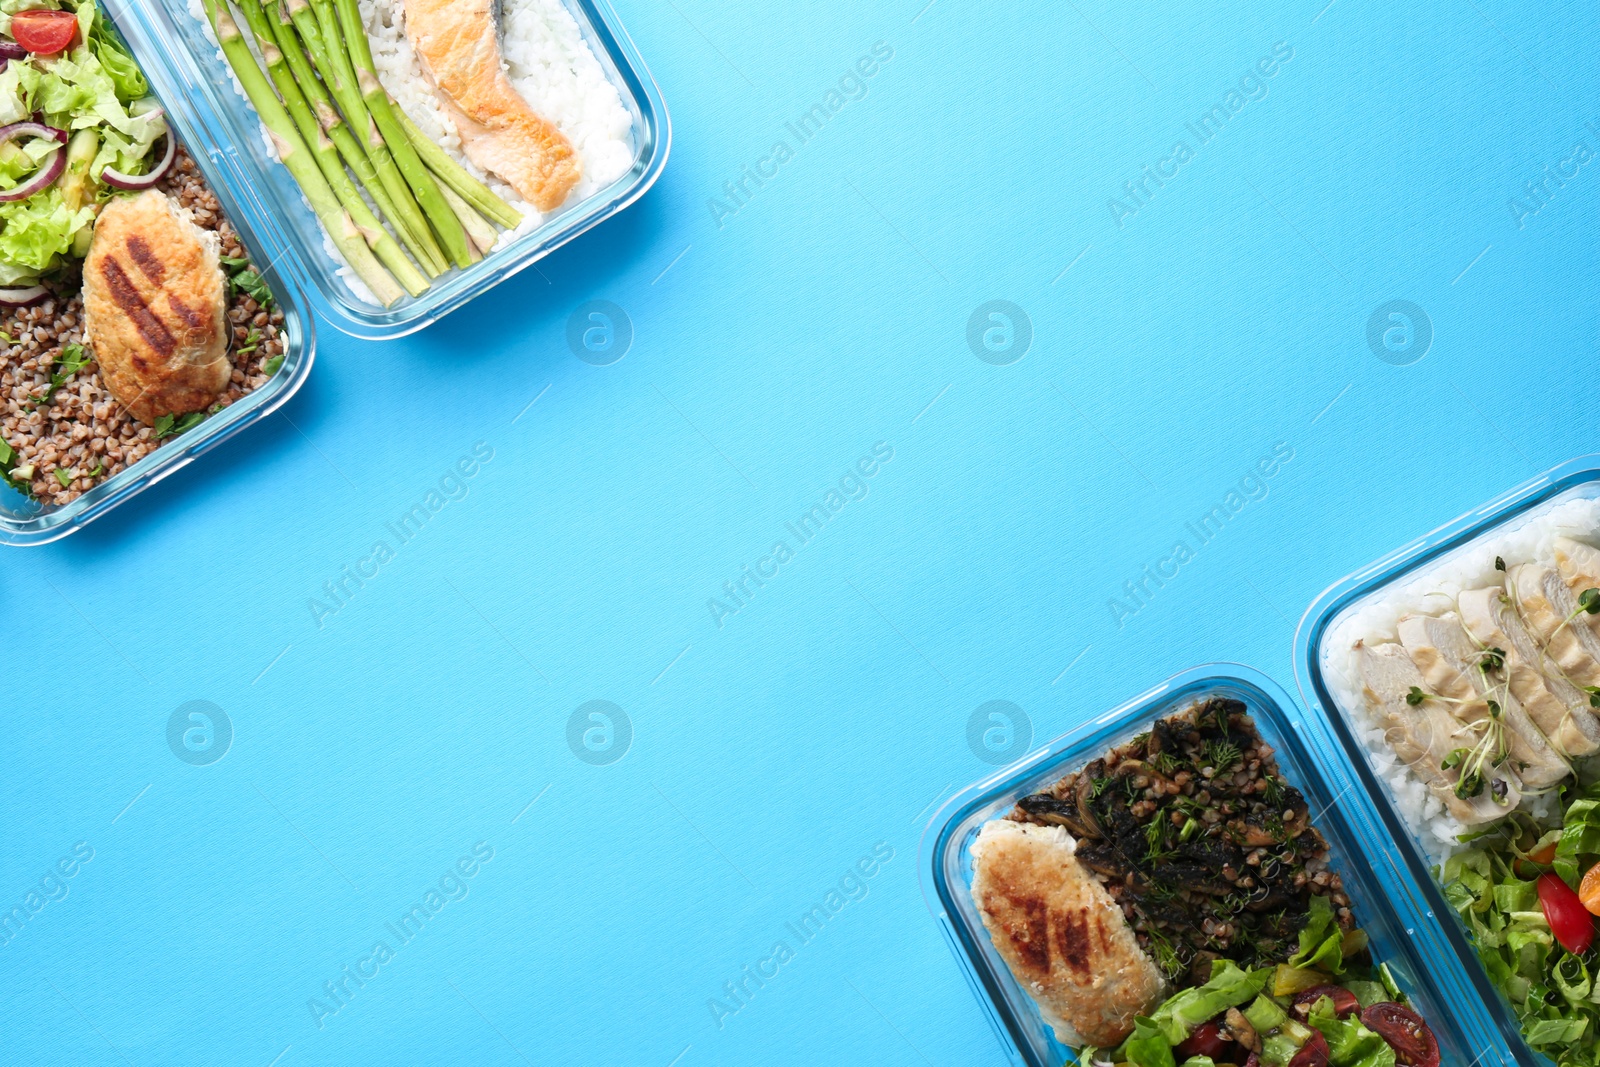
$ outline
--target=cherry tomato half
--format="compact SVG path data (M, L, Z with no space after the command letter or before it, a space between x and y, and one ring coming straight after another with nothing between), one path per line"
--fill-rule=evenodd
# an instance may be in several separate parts
M1314 1032L1310 1039L1301 1047L1289 1061L1287 1067L1328 1067L1330 1056L1329 1046L1325 1037L1319 1032Z
M1538 878L1537 887L1543 912L1555 938L1567 951L1576 955L1587 951L1595 937L1594 918L1584 905L1579 895L1570 888L1560 876L1553 872L1547 872Z
M1425 1022L1412 1011L1396 1003L1382 1002L1373 1005L1361 1012L1361 1022L1384 1039L1396 1053L1397 1063L1405 1067L1440 1067L1440 1052L1436 1038Z
M12 18L12 35L20 46L30 52L41 55L52 55L62 52L71 44L77 32L78 24L76 15L68 11L30 10L16 13Z
M1177 1046L1175 1051L1180 1060L1195 1056L1207 1056L1215 1061L1226 1058L1224 1054L1231 1043L1225 1035L1219 1022L1214 1019L1197 1025L1186 1039Z

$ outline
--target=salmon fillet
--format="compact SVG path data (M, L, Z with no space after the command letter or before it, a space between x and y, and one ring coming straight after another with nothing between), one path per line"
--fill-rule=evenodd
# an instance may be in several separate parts
M974 875L971 893L991 940L1024 990L1031 995L1063 1045L1112 1047L1132 1032L1135 1017L1149 1012L1159 1001L1165 985L1160 971L1139 945L1119 906L1075 856L1076 842L1065 828L996 820L985 825L971 847Z
M221 268L215 235L201 230L162 192L151 190L131 198L115 198L106 205L97 220L88 257L83 264L83 295L86 339L109 390L136 419L151 425L162 415L200 411L214 402L229 382L232 367L228 357L227 286Z
M553 124L542 118L514 88L504 70L490 0L404 0L406 30L422 66L444 98L445 109L457 126L465 154L474 164L504 180L539 211L548 212L558 207L581 176L581 164L569 141Z

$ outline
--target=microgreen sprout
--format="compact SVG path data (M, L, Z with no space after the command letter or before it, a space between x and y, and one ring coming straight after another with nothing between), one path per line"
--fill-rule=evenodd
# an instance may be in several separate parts
M1566 617L1551 635L1548 644L1582 614L1600 615L1600 588L1591 587L1583 590L1577 598L1578 608Z
M1488 718L1479 721L1484 727L1483 735L1470 749L1458 748L1451 751L1441 763L1441 770L1461 769L1455 789L1456 795L1462 799L1471 799L1480 795L1487 783L1497 803L1504 803L1507 796L1507 789L1502 779L1488 780L1487 770L1502 766L1510 757L1508 737L1502 717L1504 709L1498 700L1487 699Z

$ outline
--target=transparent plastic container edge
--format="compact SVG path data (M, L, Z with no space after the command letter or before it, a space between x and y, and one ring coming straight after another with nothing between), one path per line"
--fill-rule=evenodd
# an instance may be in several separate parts
M1584 484L1600 482L1600 454L1575 458L1523 483L1366 566L1329 587L1306 609L1295 638L1295 668L1298 686L1306 705L1320 712L1307 717L1308 742L1325 759L1350 766L1361 785L1370 816L1395 843L1396 861L1408 868L1417 895L1408 903L1419 919L1437 929L1449 948L1447 961L1490 1021L1501 1060L1524 1067L1548 1067L1551 1061L1531 1049L1522 1038L1519 1024L1506 1001L1484 971L1460 921L1444 899L1428 862L1366 758L1365 749L1351 731L1323 677L1320 649L1328 627L1346 608L1367 595L1563 493Z
M188 149L239 236L283 311L284 362L266 383L176 440L169 442L67 504L47 509L7 487L0 488L0 545L39 546L65 537L115 508L278 409L299 390L311 372L316 350L315 323L305 308L305 292L295 278L282 269L287 247L276 228L258 226L258 220L242 209L237 190L247 188L227 155L205 151L204 118L180 86L152 78L152 87L183 143ZM113 3L107 13L126 35L130 7ZM149 71L149 57L140 53L139 60Z
M955 794L933 815L922 837L918 869L924 897L1009 1061L1019 1067L1054 1067L1074 1061L1070 1051L1056 1042L989 943L982 926L963 915L954 894L968 892L960 874L961 854L975 827L1008 809L1016 797L1069 772L1132 734L1139 725L1215 693L1244 699L1264 737L1279 747L1281 767L1313 807L1313 822L1327 837L1359 918L1374 936L1375 954L1393 964L1403 987L1420 1001L1452 1067L1484 1067L1496 1061L1479 1053L1491 1045L1492 1029L1481 1013L1451 1011L1468 993L1442 942L1396 903L1415 892L1399 869L1385 861L1387 841L1344 800L1356 784L1340 761L1328 767L1300 740L1301 715L1297 705L1274 680L1248 666L1218 662L1189 669L1099 715L1020 760Z
M274 233L286 250L280 269L308 293L312 309L341 332L367 340L392 340L423 329L638 200L660 176L670 151L670 118L655 81L607 0L563 0L632 119L635 154L632 167L610 185L544 219L543 223L465 270L451 270L422 295L383 309L355 298L337 273L341 265L326 250L322 229L288 172L270 155L258 116L235 90L230 73L185 0L108 0L107 6L162 99L182 98L206 129L195 149L217 158L227 158L237 174L237 193L249 221L258 231Z

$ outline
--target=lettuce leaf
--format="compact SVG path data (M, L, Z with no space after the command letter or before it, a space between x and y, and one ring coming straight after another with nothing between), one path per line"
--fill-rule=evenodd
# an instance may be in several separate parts
M83 34L94 54L113 83L119 100L126 105L149 94L149 85L137 63L108 21L103 18L94 18L94 3L85 3L79 6L78 12L81 26L85 16L85 10L89 12L93 25Z
M1581 790L1565 810L1562 829L1553 866L1556 872L1571 886L1577 888L1582 872L1581 863L1584 858L1600 854L1600 782L1596 782Z
M1329 1045L1329 1061L1332 1067L1396 1067L1395 1052L1381 1036L1366 1027L1355 1014L1342 1020L1335 1015L1331 998L1321 997L1313 1006L1308 1019L1309 1025L1323 1034Z
M1150 1018L1139 1017L1135 1019L1134 1031L1125 1041L1117 1058L1119 1063L1125 1061L1139 1067L1176 1067L1172 1045L1160 1026Z
M1308 923L1299 933L1299 951L1288 961L1290 966L1322 970L1335 976L1344 972L1342 944L1344 935L1339 926L1331 904L1323 896L1311 896Z
M1170 1044L1176 1045L1185 1039L1192 1028L1230 1007L1235 1007L1252 1000L1265 988L1274 973L1270 967L1246 972L1231 961L1220 959L1213 961L1210 979L1203 985L1184 990L1170 998L1156 1009L1151 1018L1166 1036Z
M1488 977L1504 993L1517 1016L1527 1043L1563 1067L1600 1067L1600 1044L1595 1039L1600 1020L1596 963L1592 957L1573 957L1556 945L1538 902L1536 883L1520 878L1513 866L1519 851L1503 837L1492 837L1447 861L1441 873L1446 899L1462 919ZM1595 809L1600 800L1593 785L1569 803L1555 863L1579 872L1600 844L1600 814Z
M41 272L54 265L57 257L69 251L78 228L92 224L96 213L87 206L75 212L67 207L59 189L53 186L23 201L0 204L0 259L16 267Z

